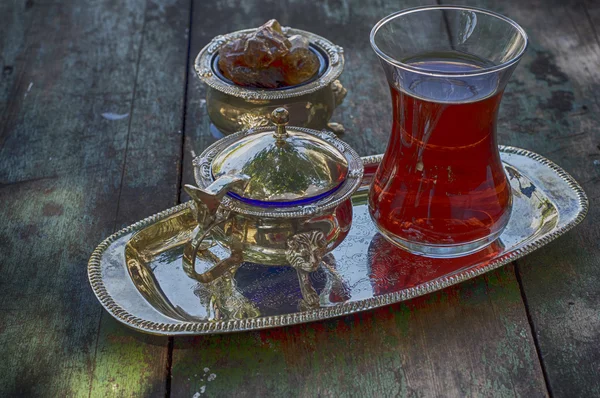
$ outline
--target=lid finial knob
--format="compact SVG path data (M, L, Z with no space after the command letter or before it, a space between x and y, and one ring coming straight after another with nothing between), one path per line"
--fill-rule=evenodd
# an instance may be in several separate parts
M271 115L271 120L276 126L275 137L279 140L283 140L287 137L287 133L285 127L289 121L289 113L284 107L279 107L274 110Z

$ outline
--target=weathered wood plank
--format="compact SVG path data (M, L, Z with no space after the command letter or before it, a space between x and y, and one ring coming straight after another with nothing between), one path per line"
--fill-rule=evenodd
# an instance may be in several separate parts
M411 396L545 396L546 390L513 266L425 298L351 317L270 331L198 338L176 338L173 359L172 393L176 396L191 396L199 392L212 396L318 396L388 396L396 394ZM287 1L273 4L256 0L245 2L223 1L215 5L194 4L194 19L203 21L192 26L192 56L215 35L261 24L268 18L277 17L284 24L316 32L345 47L346 69L341 79L350 92L346 101L335 113L334 119L344 124L348 131L344 138L362 154L380 153L385 150L391 122L389 93L383 74L368 41L370 28L384 15L418 2L362 2L358 1L314 2ZM204 107L204 88L195 76L190 76L184 158L184 181L192 181L191 158L216 139L208 133L209 120Z
M532 344L518 286L511 265L509 268L417 300L335 320L252 333L175 339L172 391L174 396L190 396L198 392L208 396L332 396L380 397L385 396L545 396L545 389Z
M28 28L31 23L32 19L25 2L21 2L16 0L0 2L0 123L2 123L8 103L10 92L19 76L21 71L14 68L19 55L24 56L23 48L26 38L24 33Z
M37 3L26 9L34 21L22 42L29 43L16 55L15 68L21 76L9 90L11 94L4 122L0 127L0 255L0 300L4 314L0 319L0 343L3 359L0 365L0 396L94 396L165 395L167 340L143 336L129 331L104 314L88 285L85 265L93 248L116 228L174 204L177 198L182 112L184 99L189 1L166 5L154 1L132 0L123 2L101 1Z
M183 0L165 4L160 1L148 1L145 6L144 19L134 98L126 147L127 151L124 161L123 178L120 190L115 225L118 229L178 203L181 155L184 97L186 81L189 19L190 5L188 0ZM169 349L168 338L143 335L124 327L103 311L97 342L91 396L165 396Z
M519 22L530 35L531 45L507 90L501 112L502 117L499 130L502 143L521 146L538 152L559 164L581 182L591 201L591 208L585 221L566 236L517 262L525 294L552 394L557 397L600 396L600 351L597 346L600 339L600 245L600 211L596 205L600 195L600 128L598 124L600 79L600 50L598 32L600 21L600 5L592 1L515 1L494 2L490 0L469 2L503 13Z

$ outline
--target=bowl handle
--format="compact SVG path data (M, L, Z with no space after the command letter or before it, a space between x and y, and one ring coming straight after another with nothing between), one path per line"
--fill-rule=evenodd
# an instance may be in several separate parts
M195 279L204 283L208 283L213 281L229 271L236 269L243 262L242 251L242 244L235 239L232 238L231 255L215 264L207 270L199 274L195 273L195 265L198 251L200 250L200 246L214 227L230 219L233 215L228 211L226 212L217 212L217 217L206 228L202 228L200 225L196 226L191 235L190 241L185 244L183 258L184 268L195 275Z
M342 83L338 80L335 80L335 81L331 83L331 89L334 95L335 103L335 107L337 107L342 104L347 94L347 89L343 87Z
M231 211L222 205L221 201L226 193L235 189L243 189L248 182L249 177L242 175L224 175L217 179L210 185L204 189L199 188L192 185L185 185L184 188L193 200L193 208L198 225L193 230L190 241L185 244L183 261L194 271L195 267L196 257L202 243L214 228L230 219L233 215ZM220 276L229 269L236 264L241 263L241 243L238 245L232 242L231 253L231 257L221 261L207 271L199 275L199 280L203 282L209 282Z

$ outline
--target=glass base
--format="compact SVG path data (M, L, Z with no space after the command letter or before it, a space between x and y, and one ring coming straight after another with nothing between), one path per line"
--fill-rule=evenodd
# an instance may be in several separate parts
M495 233L487 237L471 242L459 244L430 244L411 241L403 239L389 232L382 228L374 222L375 226L384 238L396 246L413 254L433 258L453 258L465 256L475 253L484 249L499 238L504 229L502 229Z

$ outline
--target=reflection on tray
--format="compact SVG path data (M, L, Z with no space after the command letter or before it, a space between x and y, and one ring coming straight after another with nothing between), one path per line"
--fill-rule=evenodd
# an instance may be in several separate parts
M190 233L179 233L179 241L169 240L164 252L143 238L149 238L148 230L141 230L147 234L135 235L126 246L126 262L130 276L140 293L160 311L171 318L190 321L218 321L255 318L261 316L288 314L344 303L361 290L358 283L354 284L355 292L338 271L335 255L329 252L317 266L300 255L287 266L268 266L246 262L233 263L222 275L208 283L201 281L200 274L231 255L228 251L215 243L211 247L199 252L196 262L197 269L192 269L189 262L183 261L182 246L189 238ZM495 257L505 249L502 242L498 241L482 251L463 258L451 259L436 259L417 256L404 251L391 244L379 234L374 234L368 246L365 275L372 289L371 296L377 296L409 288L440 277L450 275L474 264L484 263ZM189 280L188 288L197 299L182 301L171 293L181 303L174 303L166 295L156 278L164 280L164 268L175 268L172 272L183 272ZM135 247L135 242L153 248L153 258L141 256ZM169 218L154 231L167 232L176 218ZM192 223L181 223L189 216L183 211L175 224L191 229ZM298 248L298 253L306 253L307 247Z
M240 261L231 261L226 269L220 276L209 282L204 282L201 275L226 259L231 259L231 253L214 242L198 252L194 269L183 257L183 247L189 240L195 224L191 211L186 209L132 235L125 248L125 260L130 278L142 296L158 310L170 318L189 321L217 321L254 318L264 316L298 312L341 303L350 298L350 291L336 269L336 260L332 254L328 254L319 262L314 260L320 256L312 255L310 242L298 241L289 259L292 266L268 266ZM174 280L183 285L195 296L196 300L190 300L190 295L174 295L172 285ZM188 279L188 283L181 283L181 278L172 276L174 272L182 273Z
M483 250L464 257L444 259L423 257L404 251L387 241L380 233L372 238L368 251L369 277L375 296L410 288L435 279L455 273L474 264L483 263L495 257L504 250L504 245L499 239Z
M139 292L154 309L175 321L210 322L259 318L294 314L320 308L334 307L344 303L357 302L387 294L400 292L469 270L475 270L555 229L560 221L557 206L527 177L510 164L504 163L513 189L513 214L506 231L499 240L480 252L456 259L436 259L422 257L405 252L390 243L376 231L370 220L366 204L367 190L362 188L353 197L354 222L344 242L332 252L322 257L323 244L321 235L299 234L298 239L290 242L286 265L274 266L243 261L243 256L237 256L215 241L208 240L197 254L194 268L184 257L184 245L190 241L196 223L192 211L187 207L139 230L130 237L125 246L125 262L129 276ZM221 268L214 278L201 277L217 265Z
M206 309L206 320L222 320L254 318L266 314L280 313L282 309L292 312L303 311L344 302L350 298L349 290L335 268L335 258L329 254L324 257L322 262L313 270L283 266L270 267L246 262L233 265L222 275L208 283L202 281L197 271L190 268L188 262L183 261L185 274L198 282L193 292L200 300L200 304ZM199 252L196 262L197 267L208 268L220 262L220 258L209 249ZM272 282L265 286L266 281Z

